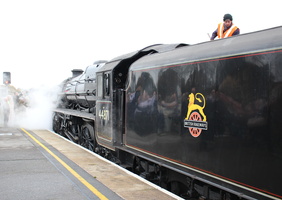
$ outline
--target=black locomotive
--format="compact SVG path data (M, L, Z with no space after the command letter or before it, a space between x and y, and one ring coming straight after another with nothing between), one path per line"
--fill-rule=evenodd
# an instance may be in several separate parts
M88 67L84 73L63 82L59 106L54 112L53 127L55 131L133 171L143 177L185 198L220 199L282 199L282 122L279 117L282 112L282 27L275 28L194 45L178 44L150 46L138 51L118 57L110 61L100 61Z

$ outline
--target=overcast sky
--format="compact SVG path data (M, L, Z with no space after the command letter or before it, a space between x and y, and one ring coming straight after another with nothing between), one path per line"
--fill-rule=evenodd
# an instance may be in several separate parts
M217 1L163 0L74 0L0 0L0 68L1 75L0 80L2 85L2 72L10 71L12 75L12 85L18 88L29 89L43 84L54 85L71 76L71 70L75 68L83 70L97 60L109 60L120 55L140 49L153 44L162 43L184 43L193 44L208 41L208 36L217 28L217 24L221 22L224 14L229 13L233 15L233 21L240 29L242 34L282 25L281 0L256 1L258 0Z

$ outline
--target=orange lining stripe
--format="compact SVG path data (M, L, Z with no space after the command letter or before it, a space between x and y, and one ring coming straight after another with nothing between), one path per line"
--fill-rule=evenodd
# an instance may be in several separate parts
M151 152L138 147L136 147L132 145L126 144L128 146L132 148L140 150L146 153L148 153L155 156L162 158L166 160L168 160L172 162L179 163L177 164L183 165L196 170L204 172L204 173L212 175L212 176L220 178L228 181L231 182L241 185L254 190L265 193L265 194L270 195L274 197L282 198L282 196L276 194L260 189L253 186L248 185L235 180L231 179L225 177L214 173L197 167L184 163L181 162L170 158L168 158L164 156Z
M239 58L248 57L253 56L266 54L277 53L282 52L282 49L278 49L280 50L263 51L265 52L256 53L252 53L243 55L232 56L232 55L226 57L220 58L213 58L197 61L193 61L189 62L189 61L184 63L171 65L155 67L156 68L148 68L133 70L133 72L142 71L148 71L158 69L174 67L182 66L186 65L190 65L204 63L216 61L227 60Z

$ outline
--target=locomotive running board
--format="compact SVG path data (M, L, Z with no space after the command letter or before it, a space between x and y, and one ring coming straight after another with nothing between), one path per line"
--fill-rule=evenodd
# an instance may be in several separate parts
M54 112L61 113L67 115L75 116L88 119L93 120L95 120L95 115L92 113L85 113L87 112L83 113L82 111L67 109L57 108L53 110Z

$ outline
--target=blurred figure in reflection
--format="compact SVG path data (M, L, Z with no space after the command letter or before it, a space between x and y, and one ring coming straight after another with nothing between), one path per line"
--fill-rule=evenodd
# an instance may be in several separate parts
M179 81L177 73L173 69L169 68L164 70L160 72L159 76L158 89L159 87L158 100L158 105L160 113L163 116L158 118L163 119L163 121L160 125L160 132L164 131L165 132L173 132L177 131L177 129L173 129L172 126L177 124L175 123L179 123L180 113L180 106L179 101L181 100L180 91Z
M247 121L247 125L249 129L250 138L249 138L252 144L258 144L262 146L264 145L266 147L270 150L271 148L271 141L270 143L271 138L271 134L269 134L269 127L268 116L269 110L267 102L265 99L258 99L251 103L249 110L251 115Z
M136 132L140 135L146 135L151 133L155 130L157 125L156 121L157 119L156 96L156 87L152 78L150 74L146 72L143 72L139 78L136 87L135 92L130 94L129 99L130 100L129 105L130 112L132 112L132 115L129 112L129 116L134 116L133 117L133 119L128 119L134 124L133 126Z

